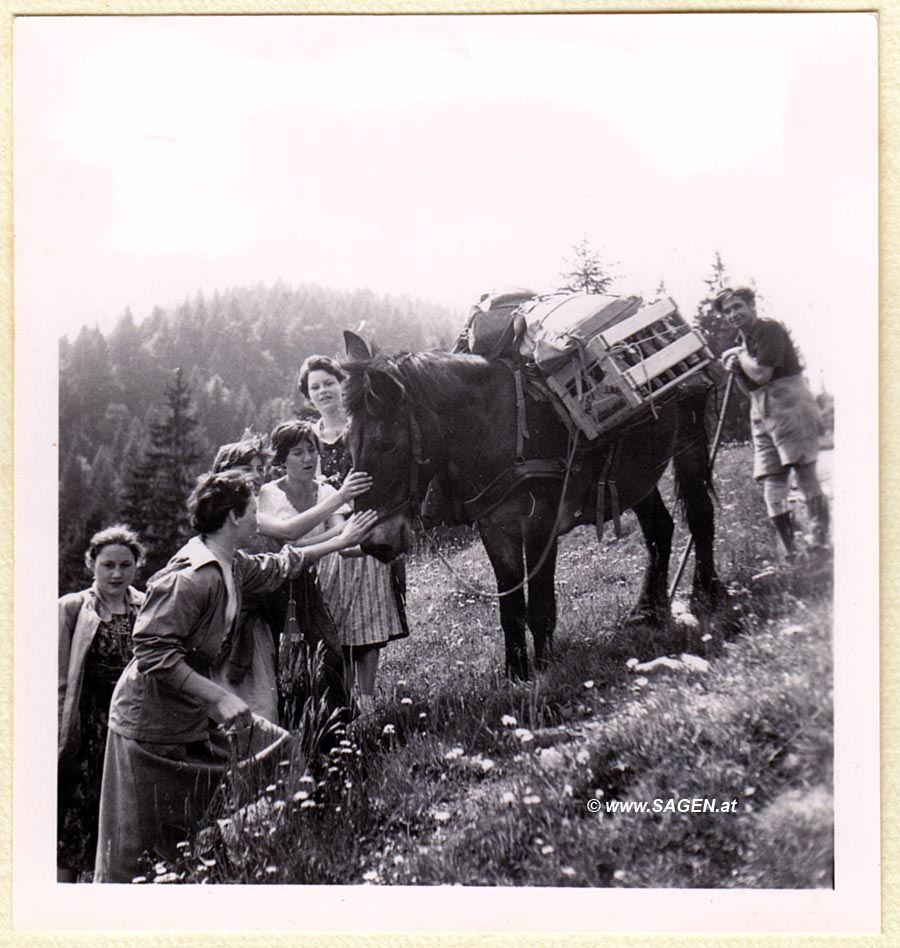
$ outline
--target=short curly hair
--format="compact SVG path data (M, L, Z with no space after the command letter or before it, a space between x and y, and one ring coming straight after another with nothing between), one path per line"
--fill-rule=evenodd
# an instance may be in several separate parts
M267 464L271 457L271 453L265 436L260 434L237 442L223 445L218 449L211 469L212 473L218 473L235 468L249 465L255 457L261 457Z
M274 451L274 463L278 465L284 465L289 452L302 441L308 441L318 453L319 447L319 440L314 427L310 422L296 419L280 423L272 432L270 436L270 441Z
M207 473L200 476L188 501L192 529L202 535L210 534L220 529L225 523L229 512L234 511L239 516L243 516L254 493L254 485L251 476L235 470L216 473Z
M308 379L311 372L317 370L325 371L341 382L347 377L337 363L328 356L318 355L312 355L305 359L301 366L297 382L297 386L305 398L309 399Z
M737 297L749 306L755 308L756 302L756 294L750 287L739 287L734 289L730 288L722 289L715 297L713 303L714 310L721 313L723 307L726 302Z
M88 570L92 572L97 558L105 546L120 545L128 548L134 556L136 567L143 565L146 554L146 550L137 532L126 523L115 523L97 532L90 538L88 547L85 553L85 563Z

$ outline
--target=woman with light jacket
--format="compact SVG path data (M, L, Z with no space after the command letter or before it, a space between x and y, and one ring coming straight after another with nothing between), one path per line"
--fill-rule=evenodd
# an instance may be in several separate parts
M90 588L63 596L59 602L58 772L58 832L57 849L58 881L72 882L89 877L95 859L100 791L110 702L115 684L132 655L131 635L136 615L145 595L131 585L144 557L144 549L137 534L125 524L115 524L93 535L85 555L86 566L95 579Z

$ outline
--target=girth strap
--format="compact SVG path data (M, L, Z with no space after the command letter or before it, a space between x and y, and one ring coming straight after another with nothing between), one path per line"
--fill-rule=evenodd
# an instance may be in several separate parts
M618 452L620 441L616 441L609 453L603 467L597 486L597 495L595 513L595 529L598 541L602 540L605 518L605 496L609 490L612 517L616 539L621 539L623 535L620 517L619 495L616 480L609 476Z
M523 461L518 461L510 467L505 469L475 496L462 502L463 510L472 520L476 520L488 514L503 502L515 488L525 481L536 478L551 478L564 479L566 467L564 459L534 459Z

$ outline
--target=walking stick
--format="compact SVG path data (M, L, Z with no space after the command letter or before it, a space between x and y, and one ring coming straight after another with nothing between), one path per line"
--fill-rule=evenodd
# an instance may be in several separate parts
M719 445L727 408L732 389L735 376L734 372L729 372L711 451L709 463L709 470L711 475ZM683 574L687 560L693 547L693 535L690 535L682 555L674 578L668 592L668 598L671 603Z

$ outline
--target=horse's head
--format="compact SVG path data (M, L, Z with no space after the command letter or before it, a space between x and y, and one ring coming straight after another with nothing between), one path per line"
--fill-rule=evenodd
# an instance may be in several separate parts
M387 562L410 548L413 536L412 518L418 507L420 491L425 487L422 478L426 462L422 455L421 435L409 393L397 366L397 360L373 356L363 340L352 333L344 332L348 361L342 365L347 374L345 386L345 403L350 419L350 446L355 469L368 472L373 478L373 488L357 500L358 509L372 508L379 514L379 522L362 545L363 551Z

